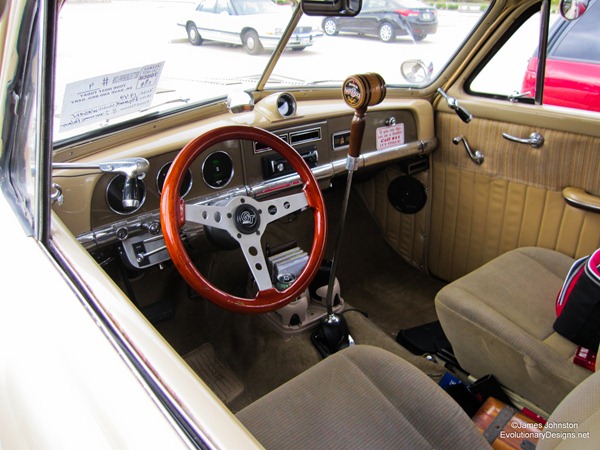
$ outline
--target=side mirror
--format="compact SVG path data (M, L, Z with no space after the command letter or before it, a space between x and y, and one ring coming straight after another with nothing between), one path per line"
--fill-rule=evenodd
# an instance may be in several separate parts
M587 9L589 4L589 0L561 0L559 7L560 13L563 18L567 20L574 20L580 17L584 14Z
M303 13L309 16L356 16L361 11L362 5L362 0L302 0L301 3Z
M420 85L431 81L433 70L433 63L426 64L425 62L419 59L411 59L404 61L401 65L401 73L405 80L406 80L412 84Z

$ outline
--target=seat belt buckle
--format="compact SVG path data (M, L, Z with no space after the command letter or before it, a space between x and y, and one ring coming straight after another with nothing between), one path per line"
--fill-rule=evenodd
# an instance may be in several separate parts
M596 365L596 358L597 354L589 349L579 346L574 356L573 363L584 368L589 370L595 373Z

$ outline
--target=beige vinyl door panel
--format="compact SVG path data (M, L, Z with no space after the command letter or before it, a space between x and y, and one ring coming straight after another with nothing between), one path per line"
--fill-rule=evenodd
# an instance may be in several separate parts
M438 111L436 115L436 129L439 145L432 158L432 197L428 255L428 268L432 274L451 282L512 248L525 246L538 246L557 250L572 257L585 256L600 246L600 214L569 206L562 196L562 189L569 186L580 188L596 196L600 196L600 138L524 124L521 116L519 124L476 117L470 124L465 124L453 113ZM534 131L543 135L546 141L541 148L535 149L527 145L510 142L502 137L503 132L520 137L526 137ZM470 160L463 145L454 145L451 139L460 135L465 136L473 149L481 150L486 160L479 166ZM556 115L563 129L567 118ZM531 114L531 121L535 123L535 115Z

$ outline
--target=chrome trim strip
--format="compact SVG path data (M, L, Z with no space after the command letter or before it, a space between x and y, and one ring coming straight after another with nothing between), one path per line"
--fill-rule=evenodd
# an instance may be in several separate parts
M117 244L126 238L146 233L147 229L144 225L151 222L160 222L160 215L158 211L133 218L113 223L80 235L76 238L86 250L91 251L109 245ZM188 201L191 204L207 204L241 195L247 195L254 198L259 198L299 186L301 182L299 175L293 174L262 182L256 185L239 187L223 192L219 192L197 199ZM357 168L361 168L374 166L392 162L408 156L430 153L436 149L438 144L437 137L426 140L409 142L389 149L365 151L357 158ZM311 170L318 181L328 180L336 176L346 173L346 156L330 163L319 165ZM183 229L184 233L193 238L203 233L203 227L191 224L186 224Z

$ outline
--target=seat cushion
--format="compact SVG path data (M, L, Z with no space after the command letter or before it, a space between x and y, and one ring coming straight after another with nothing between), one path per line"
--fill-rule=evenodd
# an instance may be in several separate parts
M463 368L476 377L492 374L504 385L533 402L547 412L552 412L563 397L592 372L571 363L577 346L553 331L555 318L555 299L574 260L558 252L542 248L526 247L507 252L482 267L444 287L436 297L436 309L443 328L453 347L456 357Z
M439 386L408 362L384 350L368 346L353 346L329 357L310 369L239 412L237 416L267 449L294 449L437 448L490 448L465 413Z

